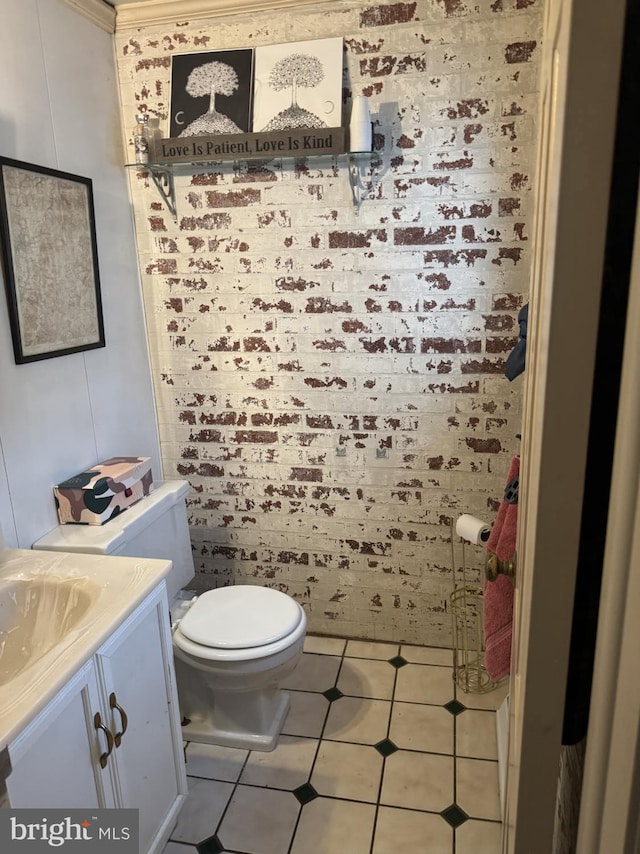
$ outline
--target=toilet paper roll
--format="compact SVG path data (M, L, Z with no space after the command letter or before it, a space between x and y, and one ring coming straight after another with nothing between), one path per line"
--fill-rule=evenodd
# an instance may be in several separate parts
M483 544L488 540L490 533L490 526L482 520L469 514L464 514L457 518L455 529L458 536L467 541L473 544Z

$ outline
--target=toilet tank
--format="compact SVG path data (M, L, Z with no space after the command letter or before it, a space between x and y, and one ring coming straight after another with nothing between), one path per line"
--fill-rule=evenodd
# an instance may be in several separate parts
M118 556L170 559L174 564L166 579L169 601L194 578L194 570L185 501L189 488L188 482L177 480L156 483L150 494L102 526L67 524L58 526L33 544L32 549Z

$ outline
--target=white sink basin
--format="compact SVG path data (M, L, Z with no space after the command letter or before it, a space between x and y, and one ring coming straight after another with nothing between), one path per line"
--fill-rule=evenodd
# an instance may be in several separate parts
M39 660L66 637L79 622L99 595L99 587L87 577L80 576L71 578L37 577L0 581L0 686L5 684L31 665Z
M0 550L0 745L9 744L112 634L153 588L163 581L171 567L170 561L138 558L114 557L5 548Z

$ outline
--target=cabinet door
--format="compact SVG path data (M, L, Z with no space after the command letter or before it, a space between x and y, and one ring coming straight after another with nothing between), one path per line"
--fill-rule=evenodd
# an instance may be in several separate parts
M109 749L104 732L95 728L95 714L102 712L97 677L93 662L88 662L32 722L9 747L12 770L6 782L11 806L15 808L103 808L116 806L110 776L112 755L107 758L105 769L100 768L100 756Z
M183 748L176 694L166 595L162 588L150 596L100 650L96 657L103 693L103 701L109 711L108 726L116 737L115 755L120 806L139 809L140 851L145 852L155 848L154 841L167 825L171 830L186 791Z

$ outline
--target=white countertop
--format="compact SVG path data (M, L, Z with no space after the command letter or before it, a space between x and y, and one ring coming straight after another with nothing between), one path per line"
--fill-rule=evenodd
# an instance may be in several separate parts
M55 580L86 579L94 595L92 603L65 637L39 659L0 687L0 747L10 743L97 650L123 621L165 577L171 568L171 561L164 560L61 553L20 549L1 549L0 554L0 601L13 582L37 578L47 578Z

